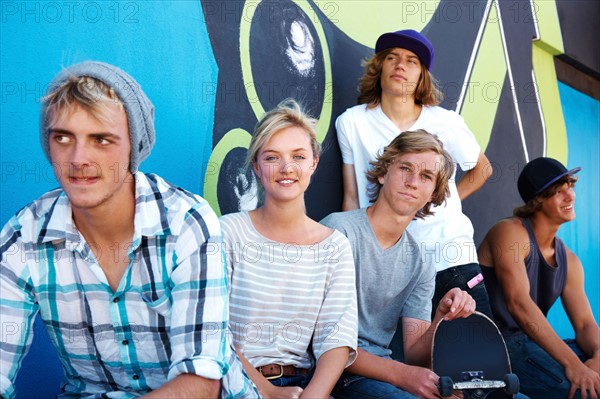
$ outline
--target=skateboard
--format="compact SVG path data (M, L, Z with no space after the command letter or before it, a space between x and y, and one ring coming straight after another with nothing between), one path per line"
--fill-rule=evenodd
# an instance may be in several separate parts
M519 379L511 370L510 361L504 340L497 327L491 319L479 312L475 312L471 316L450 321L440 321L436 327L434 335L432 351L432 370L440 377L439 384L439 390L442 397L452 396L452 390L462 390L465 399L479 399L492 398L497 399L512 398L520 389Z

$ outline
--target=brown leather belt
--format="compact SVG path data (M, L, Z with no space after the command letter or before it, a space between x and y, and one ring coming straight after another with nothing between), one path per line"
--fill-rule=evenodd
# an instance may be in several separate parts
M310 369L304 369L295 367L290 365L284 366L276 364L270 364L256 368L266 379L274 379L282 377L287 377L299 375L305 376L309 374Z

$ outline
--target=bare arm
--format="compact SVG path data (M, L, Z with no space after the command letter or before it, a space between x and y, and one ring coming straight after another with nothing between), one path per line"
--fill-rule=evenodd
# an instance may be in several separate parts
M300 397L309 399L316 398L329 398L331 392L337 381L341 375L348 361L349 355L349 347L339 347L327 351L321 355L317 363L314 374L310 382Z
M432 323L417 319L409 318L403 318L403 325L404 352L407 363L427 367L431 367L431 350L434 332L436 327L441 319L452 320L458 318L467 317L475 311L475 302L468 293L457 288L452 288L441 300L438 306Z
M196 375L188 374L182 374L157 389L144 396L145 399L150 399L154 398L158 399L175 398L218 398L220 391L220 381L207 379Z
M303 391L301 387L278 387L274 385L261 374L245 357L241 352L241 351L236 348L236 352L242 363L245 371L250 379L251 379L258 389L260 395L266 399L270 398L283 399L289 398L298 399Z
M490 242L485 245L491 256L496 275L504 293L509 311L524 332L553 358L565 368L565 373L572 385L570 397L572 397L576 389L589 389L598 391L600 387L597 373L586 367L555 332L539 308L531 298L529 293L530 286L524 262L528 253L529 239L525 229L518 220L511 219L497 223L490 231L483 242ZM596 399L596 394L591 396Z
M342 167L343 189L343 194L342 211L347 211L357 209L360 207L358 197L358 191L355 172L353 164L343 164Z
M433 399L438 398L437 384L439 377L429 369L416 366L412 366L390 359L377 356L370 353L359 348L356 361L346 369L350 373L389 383L421 398Z
M474 167L465 173L462 178L457 184L457 189L461 201L464 201L468 197L479 189L491 175L493 171L492 167L488 159L483 152L480 152L477 163Z
M576 342L590 358L585 364L596 373L600 373L600 329L594 317L587 297L585 293L584 282L584 272L580 261L576 255L567 249L568 268L567 273L567 281L561 297L563 305L574 328L575 332Z

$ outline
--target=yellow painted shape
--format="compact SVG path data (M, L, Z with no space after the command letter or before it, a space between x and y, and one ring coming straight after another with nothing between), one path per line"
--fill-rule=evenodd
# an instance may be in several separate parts
M566 128L561 104L557 78L553 58L553 54L547 52L546 47L538 46L535 41L532 50L532 58L534 71L537 83L537 87L540 104L543 111L543 118L546 129L546 156L554 158L566 165L568 156L568 144Z
M246 130L239 128L235 128L226 133L212 151L205 176L204 189L204 197L209 203L217 215L221 216L217 192L218 181L220 170L225 158L230 151L235 148L243 148L248 149L252 136ZM212 169L213 165L216 169Z
M406 29L421 31L433 16L439 4L439 0L404 1L392 0L375 0L371 1L345 0L340 1L316 0L315 4L329 21L333 23L353 40L367 47L374 48L376 40L382 33ZM457 10L448 9L448 16L453 17L455 12L466 12Z
M540 40L536 44L547 52L552 55L564 54L564 48L557 9L555 1L547 0L533 0L533 17L537 21L540 36Z
M507 70L507 66L504 54L496 3L492 3L481 42L476 57L471 76L468 82L468 86L460 113L475 136L482 149L486 148L490 139Z

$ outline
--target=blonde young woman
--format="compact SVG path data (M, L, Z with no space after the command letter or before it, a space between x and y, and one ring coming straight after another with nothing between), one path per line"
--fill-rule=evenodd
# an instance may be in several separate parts
M258 123L248 151L247 159L259 182L262 205L253 211L230 214L221 218L230 285L230 321L236 348L247 372L265 398L327 398L344 368L351 364L356 357L357 319L354 263L351 248L347 238L339 232L320 224L306 216L304 194L319 162L320 145L316 138L316 120L303 113L299 105L292 100L286 100L264 116Z

